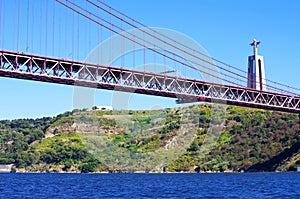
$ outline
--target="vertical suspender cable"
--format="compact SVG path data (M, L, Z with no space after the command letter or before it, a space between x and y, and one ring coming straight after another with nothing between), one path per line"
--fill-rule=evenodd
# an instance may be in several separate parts
M101 25L100 30L100 35L101 33L100 37L101 45L100 45L101 47L100 52L101 50L100 54L101 52L100 56L101 64L103 63L103 54L102 49L103 35L103 29Z
M91 30L92 22L89 21L88 24L88 52L87 50L88 54L91 50Z
M72 36L72 60L74 60L74 41L75 43L74 39L75 35L74 36L75 32L74 22L75 18L74 20L74 14L76 13L72 12L72 34L71 32Z
M124 53L124 49L125 51L124 46L124 39L122 36L121 41L121 67L124 67L124 55L125 57ZM123 24L121 20L121 22L120 27L123 28Z
M34 30L35 32L34 25L34 18L36 17L34 15L35 11L34 13L35 8L34 10L34 4L35 6L34 0L32 0L32 22L31 37L31 51L33 54L35 49L34 44Z
M153 52L153 59L154 67L156 67L156 62L157 64L156 58L156 54L157 53ZM156 45L154 44L153 48L156 49Z
M18 11L17 18L17 22L16 37L17 37L16 40L16 44L17 52L21 51L20 50L19 46L20 42L20 32L19 34L20 30L20 0L18 0L17 3L17 13Z
M55 15L56 17L55 8L55 2L53 1L52 7L53 5L53 9L52 16L53 14L52 21L53 19L52 24L52 56L56 56L54 54L54 45L55 41L54 43L55 39L55 29L56 31L55 24Z
M26 37L26 52L28 52L29 48L29 12L30 0L27 0L27 21L26 26L27 24Z
M68 12L64 12L66 13L64 20L65 26L64 37L65 43L64 41L65 45L65 50L63 51L67 54L63 55L64 56L68 59L69 58L69 54L67 46L68 46L68 35L67 37L68 33Z
M175 76L178 77L179 76L177 62L176 61L172 61L174 62L175 74ZM177 58L175 56L177 55L173 54L173 58Z
M2 8L2 3L4 2L0 1L0 35L3 35L4 31L2 29L2 24L4 27L3 20L3 16L2 18L3 13ZM3 45L4 41L2 38L1 42L1 46L3 50Z
M132 63L132 67L135 67L135 60L136 52L136 48L135 37L133 37L133 42L134 40L133 45L133 52L132 59L133 59Z
M165 76L166 74L166 66L167 62L165 55L164 57L164 72L163 70L164 74ZM166 50L164 50L164 54L166 55L167 51L166 53ZM165 49L165 47L163 48Z
M80 46L79 48L80 44L80 17L77 13L77 58L78 62L80 58L79 52L79 50Z
M43 4L42 6L42 1L40 1L40 35L39 33L40 37L40 47L39 54L42 54L42 34L43 30L42 23L42 17L43 15L42 10Z
M13 14L13 18L12 31L12 36L13 34L12 39L12 49L13 51L15 47L16 49L15 42L16 38L15 34L16 24L16 16L17 15ZM17 0L15 0L14 3L13 7L14 6L16 6L17 2Z
M17 52L21 51L20 50L20 0L18 0L18 17L17 22L18 20L17 29Z
M4 49L5 45L5 36L4 38L5 33L4 28L5 30L5 26L6 22L5 24L6 20L5 22L6 16L6 11L5 13L6 9L6 4L5 2L7 1L3 1L3 9L2 7L3 12L0 12L3 14L2 21L3 21L2 26L2 35L1 33L2 37L2 49Z
M113 46L112 33L110 30L110 39L109 37L110 41L110 50L109 55L110 53L109 57L110 65L112 65L112 58ZM111 21L112 23L112 18L110 14L109 19L110 23L112 24ZM113 24L112 26L111 24L111 28L113 28Z
M99 47L98 49L100 42L100 26L97 26L97 52L98 50L97 57L97 64L100 64L100 56ZM100 15L100 11L98 8L98 17Z
M45 25L45 54L47 57L48 53L47 55L48 50L47 52L48 48L47 50L48 46L48 0L46 0L46 10Z
M88 34L86 29L84 32L83 30L84 33L83 42L84 54L84 58L87 54L87 50L88 46L87 48ZM85 24L87 23L84 23L88 20L84 20L82 26L82 28L85 28Z
M146 72L146 49L144 46L144 51L143 62L144 72Z
M134 68L135 66L135 61L136 49L136 45L135 36L133 36L133 63L132 64Z
M59 23L59 29L58 44L58 52L60 59L61 57L62 42L61 39L61 29L62 17L62 13L60 8L58 5L59 13L58 11L59 15L59 21L58 19Z

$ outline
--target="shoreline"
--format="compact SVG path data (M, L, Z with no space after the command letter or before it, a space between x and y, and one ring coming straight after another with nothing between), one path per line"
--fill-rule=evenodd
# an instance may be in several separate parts
M89 173L75 172L32 172L30 171L26 172L21 171L23 172L0 172L0 174L117 174L115 175L122 174L233 174L252 173L300 173L300 172L294 171L264 171L246 172L107 172L93 172Z

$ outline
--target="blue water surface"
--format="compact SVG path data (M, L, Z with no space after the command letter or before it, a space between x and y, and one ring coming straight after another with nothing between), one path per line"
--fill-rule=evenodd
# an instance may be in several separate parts
M127 198L208 198L300 198L300 173L234 173L202 174L22 174L18 173L12 174L0 174L0 197L3 198Z

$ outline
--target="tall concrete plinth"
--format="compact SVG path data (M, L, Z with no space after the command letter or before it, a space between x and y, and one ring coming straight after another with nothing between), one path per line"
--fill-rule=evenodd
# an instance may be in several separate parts
M257 46L261 43L258 41L254 40L250 45L253 46L254 51L254 55L248 57L248 87L251 88L258 90L266 91L266 82L265 75L264 60L263 56L259 55L258 56Z

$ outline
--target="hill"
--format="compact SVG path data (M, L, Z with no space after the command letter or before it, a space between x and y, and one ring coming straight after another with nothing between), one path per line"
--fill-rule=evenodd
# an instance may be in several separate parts
M88 110L74 110L51 118L8 120L0 121L0 164L13 164L17 171L48 172L98 172L102 171L119 172L159 172L166 171L173 172L246 171L283 171L294 170L300 161L299 117L295 114L291 114L230 106L213 105L203 104L183 108L147 111L110 111Z

